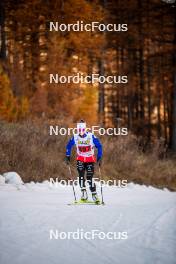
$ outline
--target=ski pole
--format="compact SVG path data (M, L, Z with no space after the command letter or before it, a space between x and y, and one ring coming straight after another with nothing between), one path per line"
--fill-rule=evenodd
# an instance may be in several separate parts
M73 193L74 195L75 202L77 202L75 191L74 185L74 181L72 184ZM68 166L70 175L72 180L73 180L71 169L69 164Z
M99 172L100 180L101 188L101 192L102 204L104 205L103 193L103 189L101 179L102 178L100 166L99 164Z

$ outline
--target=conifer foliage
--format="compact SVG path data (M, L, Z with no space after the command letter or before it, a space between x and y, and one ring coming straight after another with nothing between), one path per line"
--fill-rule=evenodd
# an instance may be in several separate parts
M175 70L176 28L176 4L170 2L151 0L118 1L112 0L105 1L67 0L48 1L40 0L0 0L0 50L1 66L6 65L0 74L1 81L0 88L0 118L12 121L32 117L55 119L71 117L73 122L81 116L91 123L98 121L106 126L119 126L116 120L121 120L120 125L126 126L132 132L146 137L148 141L155 137L163 139L176 151L176 74ZM93 84L69 83L49 83L50 73L68 76L79 73L85 76L91 74L127 76L129 81L125 84L121 83L103 84L97 83ZM84 23L90 23L95 20L102 23L127 24L129 29L125 32L117 32L81 31L77 32L69 31L50 31L50 22L62 24L77 23L77 21Z

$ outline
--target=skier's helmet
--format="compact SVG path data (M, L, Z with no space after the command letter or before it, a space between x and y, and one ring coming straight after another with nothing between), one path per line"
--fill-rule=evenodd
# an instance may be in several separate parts
M78 122L77 124L77 128L78 134L83 135L86 133L86 122L85 124L84 120L80 120L79 124Z

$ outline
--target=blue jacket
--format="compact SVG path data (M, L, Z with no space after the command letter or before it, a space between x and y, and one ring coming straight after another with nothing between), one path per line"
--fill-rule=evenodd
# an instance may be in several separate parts
M96 147L98 151L97 155L97 159L100 159L102 156L103 151L102 150L102 145L98 138L96 137L92 134L92 138L94 146ZM71 154L72 147L76 144L75 142L74 135L68 142L66 148L66 156L70 156ZM87 136L87 134L86 132L84 136L83 134L83 138Z

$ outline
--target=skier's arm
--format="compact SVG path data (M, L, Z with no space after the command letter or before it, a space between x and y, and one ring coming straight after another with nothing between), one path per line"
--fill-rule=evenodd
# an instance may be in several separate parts
M70 156L71 154L72 147L75 145L74 135L69 141L66 147L66 156Z
M102 158L103 151L102 150L102 145L99 139L93 135L93 142L98 151L97 157L97 161L98 160Z

